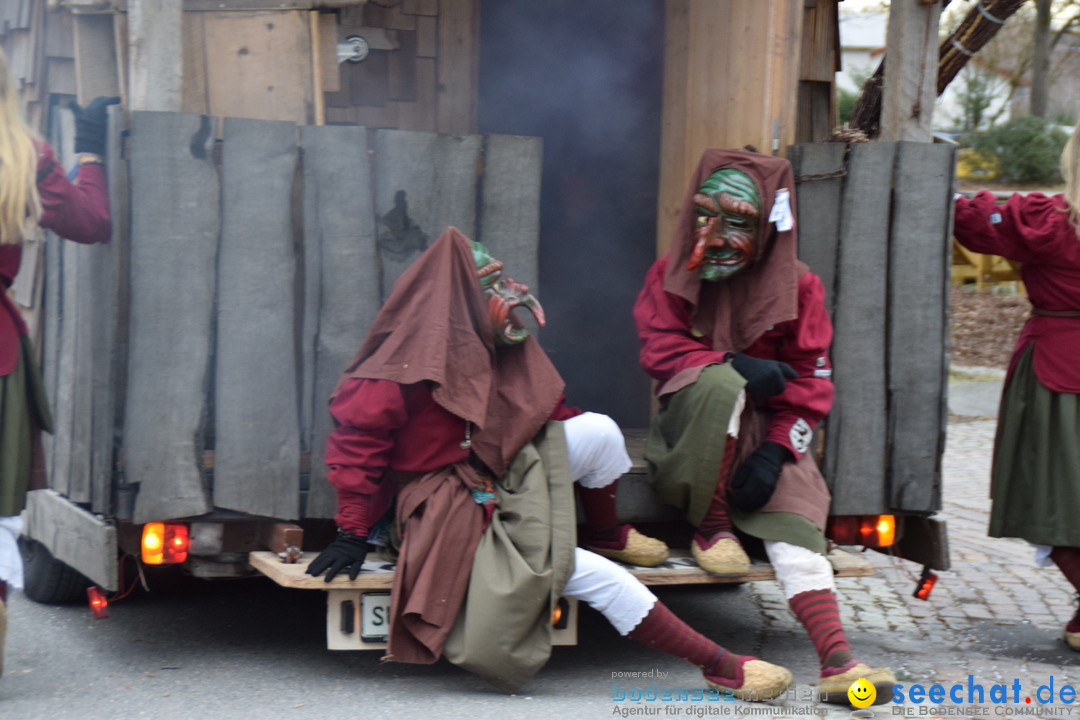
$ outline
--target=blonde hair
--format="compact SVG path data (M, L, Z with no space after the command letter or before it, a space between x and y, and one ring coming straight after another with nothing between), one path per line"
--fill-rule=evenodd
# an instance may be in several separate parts
M1076 232L1080 235L1080 124L1078 124L1070 137L1063 150L1060 162L1062 175L1066 184L1064 195L1068 206L1070 222Z
M26 232L40 217L41 207L36 185L37 151L33 141L35 136L23 119L6 55L0 48L0 244L20 244Z

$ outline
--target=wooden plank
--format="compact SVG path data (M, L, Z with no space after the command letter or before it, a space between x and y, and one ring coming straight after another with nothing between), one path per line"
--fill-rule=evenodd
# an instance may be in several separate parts
M417 87L418 83L416 50L417 44L417 33L410 31L398 31L399 49L388 53L388 96L391 100L411 102L417 100Z
M832 514L867 514L883 511L887 503L886 456L886 289L883 277L887 263L891 179L895 144L885 143L861 143L852 146L844 190L837 275L844 280L836 289L834 320L835 330L832 352L836 398L828 423L824 473L833 493Z
M403 13L428 16L436 16L438 13L438 0L402 0L401 9Z
M481 135L460 136L391 130L380 130L374 132L374 200L379 219L378 234L382 272L381 297L385 301L395 280L423 249L449 226L455 226L471 239L476 237L476 191L483 141ZM402 216L399 192L403 192L407 207L407 219Z
M535 294L539 292L539 264L538 255L540 224L540 190L542 166L543 142L541 138L501 135L489 135L484 138L484 175L481 193L481 225L477 240L484 243L504 264L506 275L529 286Z
M796 144L788 151L796 179L796 203L799 256L821 279L826 292L826 304L831 315L834 308L836 266L838 258L841 206L844 179L843 175L815 180L809 176L843 172L847 145L840 143Z
M222 197L224 210L218 259L217 334L215 376L215 429L214 506L268 517L295 519L299 517L299 413L295 386L297 375L294 328L296 263L293 244L292 185L297 167L296 127L293 123L226 118L222 159ZM257 361L258 372L252 372L253 359Z
M305 517L332 517L336 511L336 493L326 480L324 456L326 438L334 425L326 404L342 372L358 350L380 306L374 214L365 128L338 126L309 126L301 128L304 187L304 221L305 313L301 335L303 373L301 414L304 444L311 454L310 484Z
M51 95L66 95L75 96L77 92L77 83L75 63L73 59L48 57L46 63L47 76L45 82Z
M889 248L889 416L891 507L908 511L931 512L941 509L941 457L943 452L947 417L948 356L948 292L954 150L951 145L902 142L898 144L894 182L892 224Z
M128 253L127 222L127 168L123 158L123 111L119 105L108 108L106 163L113 233L108 245L95 248L93 277L95 296L92 334L94 339L93 434L91 454L91 509L96 513L110 514L113 507L113 473L116 431L119 426L117 412L124 402L124 387L121 382L127 350L127 257Z
M27 496L27 506L24 514L25 524L24 533L47 547L54 557L74 567L96 584L109 591L118 591L117 544L115 526L76 506L51 489L30 491Z
M316 12L310 12L309 17L311 42L313 98L313 125L325 125L325 92L323 81L324 40L320 28L320 14Z
M199 114L208 114L210 110L208 93L206 44L204 15L197 13L184 13L182 19L182 45L183 77L182 108L184 112Z
M129 91L129 110L179 111L182 105L183 91L183 64L176 61L182 54L182 6L173 0L128 0Z
M417 20L417 44L416 53L418 57L425 58L433 58L437 57L437 18L433 17L419 17Z
M322 578L306 574L307 566L318 554L310 551L304 552L297 563L285 563L270 551L257 551L249 553L249 561L252 567L283 587L317 590L366 590L391 589L395 570L374 569L381 564L370 560L373 569L363 571L354 581L343 575L338 575L329 584ZM708 574L699 568L690 556L689 549L673 549L670 559L659 567L649 568L625 566L629 572L646 585L716 584L770 580L776 577L772 566L767 563L756 563L743 575L721 577ZM869 577L875 574L872 562L847 551L835 549L828 554L837 577Z
M203 19L206 51L207 90L210 114L215 116L290 121L305 125L313 119L311 35L307 13L302 11L276 12L231 12L207 13Z
M479 0L441 0L438 27L438 84L437 130L442 133L467 134L476 132L476 102L478 90L479 20Z
M882 94L881 127L879 141L906 141L931 142L933 130L933 113L937 92L938 58L938 32L943 0L924 2L894 3L890 5L886 42L890 59L885 66Z
M44 280L42 329L39 339L38 349L42 356L42 369L43 381L49 401L49 406L55 420L56 399L58 394L58 384L60 355L59 348L60 325L63 315L61 305L62 268L60 260L61 239L50 231L44 233L44 259L45 267ZM45 433L42 438L46 463L46 470L51 485L55 488L55 438L53 434Z
M340 90L341 85L339 64L337 60L337 19L335 15L321 12L318 16L318 25L319 45L318 60L322 78L323 92L336 92Z
M56 278L59 284L57 297L58 323L55 339L57 346L54 393L50 397L53 407L54 429L52 447L53 461L50 471L50 485L67 496L72 492L73 436L75 409L74 387L76 372L77 334L76 324L78 303L75 261L71 244L54 236L57 241L54 255L49 259L55 259L60 270ZM70 108L59 108L53 116L52 144L62 167L72 167L73 161L74 118ZM83 459L78 457L76 464Z
M118 67L115 40L114 19L112 15L91 14L74 16L75 69L78 89L77 100L83 107L97 96L112 97L120 95L120 83L117 74Z
M126 480L140 485L133 517L135 523L204 514L211 509L198 459L204 447L213 320L220 207L219 178L213 161L211 121L208 117L189 114L134 112L131 116L130 156L131 212L129 357L123 442Z
M396 128L402 130L426 131L430 132L435 130L437 121L436 116L436 60L429 58L418 58L416 63L417 79L417 101L408 103L391 103L397 114Z

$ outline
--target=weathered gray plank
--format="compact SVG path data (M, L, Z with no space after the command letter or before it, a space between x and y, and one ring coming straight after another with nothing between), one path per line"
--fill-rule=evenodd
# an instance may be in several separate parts
M483 242L504 265L506 274L538 293L538 247L540 224L540 192L543 146L542 138L501 135L489 135L484 138L484 173L481 188L480 233L476 240Z
M342 372L358 350L380 306L375 222L365 129L360 127L306 126L300 130L304 157L304 211L306 310L302 339L314 347L314 353L305 349L305 399L308 433L306 444L311 450L311 472L306 517L332 517L336 510L336 494L327 481L324 460L325 442L333 423L326 404Z
M136 523L205 513L211 508L199 462L204 443L215 287L215 266L219 229L219 180L213 163L211 123L209 117L177 113L133 112L129 151L131 189L130 306L128 376L123 445L127 480L140 485L133 518Z
M901 142L897 146L889 266L889 418L891 505L898 510L935 511L941 508L940 465L947 413L946 399L948 376L946 349L949 268L951 259L951 219L954 154L952 146L923 143Z
M96 370L93 380L93 434L91 484L91 507L94 512L109 514L113 508L113 464L118 424L117 411L123 406L124 388L121 381L123 364L126 360L127 250L127 197L128 189L126 164L122 157L123 113L118 105L109 108L106 160L113 234L107 245L96 248L93 256L95 293L93 323L94 353Z
M378 229L382 273L381 298L386 300L398 275L423 251L420 232L432 241L449 226L455 226L471 239L476 238L476 188L481 159L482 137L475 135L460 136L422 132L379 130L374 133L375 164L374 175L374 207L380 218ZM407 222L401 215L401 191L407 205Z
M214 506L271 517L293 519L299 517L299 487L300 443L297 372L294 334L296 271L291 205L292 186L297 164L296 127L294 123L229 118L225 119L222 165L223 219L218 261L218 300L215 381L215 425Z
M825 475L833 490L833 514L856 514L881 512L886 500L885 478L886 448L886 279L891 181L895 145L890 143L864 143L853 146L846 175L837 275L844 280L836 288L835 331L832 353L836 398L827 426Z
M39 338L42 363L43 382L48 396L50 410L55 417L55 406L60 357L59 348L60 324L62 316L60 288L62 284L61 249L62 240L52 232L44 232L45 248L44 252L45 272L45 286L43 296L43 317L41 334ZM55 457L55 442L53 434L45 433L42 437L48 477L51 486L56 488Z
M24 534L44 544L57 559L77 569L96 584L109 591L118 591L117 551L116 528L109 523L76 506L51 489L31 491L27 496L27 506L23 515L25 523Z
M799 243L799 257L820 277L825 288L827 308L832 312L834 303L836 270L840 225L840 210L844 181L843 175L821 179L805 179L800 182L798 178L812 175L829 174L844 168L846 145L841 143L814 143L792 146L790 157L797 180L796 195L797 228Z

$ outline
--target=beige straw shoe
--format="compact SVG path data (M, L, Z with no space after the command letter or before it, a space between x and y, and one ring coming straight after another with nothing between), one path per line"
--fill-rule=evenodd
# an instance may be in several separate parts
M699 545L697 536L691 542L691 549L693 558L702 569L709 573L716 575L741 575L747 573L750 567L750 561L748 556L736 539L723 537L705 551Z
M1066 629L1064 632L1063 639L1072 650L1076 651L1080 651L1080 632L1070 632Z
M787 668L758 659L752 659L743 664L743 684L738 688L733 688L720 682L714 681L708 674L704 677L709 687L720 691L725 697L729 696L748 701L766 701L774 699L782 695L792 682L793 678L792 674Z
M663 541L643 535L633 527L627 526L629 530L625 532L625 541L621 549L596 545L586 545L584 548L607 558L630 565L646 567L655 567L666 561L669 555L669 548Z
M846 672L828 677L822 677L819 681L817 688L818 698L821 702L850 705L848 691L852 683L862 678L875 687L876 697L872 704L876 705L888 702L892 696L892 688L896 683L895 675L888 668L872 668L865 663L860 662Z

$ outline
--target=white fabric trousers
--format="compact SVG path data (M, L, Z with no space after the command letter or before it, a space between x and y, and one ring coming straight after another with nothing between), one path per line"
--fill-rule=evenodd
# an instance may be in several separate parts
M579 548L575 548L575 569L562 592L564 596L582 601L603 614L621 635L627 635L645 618L657 601L656 596L622 566L595 553ZM626 451L624 438L617 424L608 416L590 412L563 421L567 443L570 468L574 481L589 489L608 486L630 469L632 463Z

